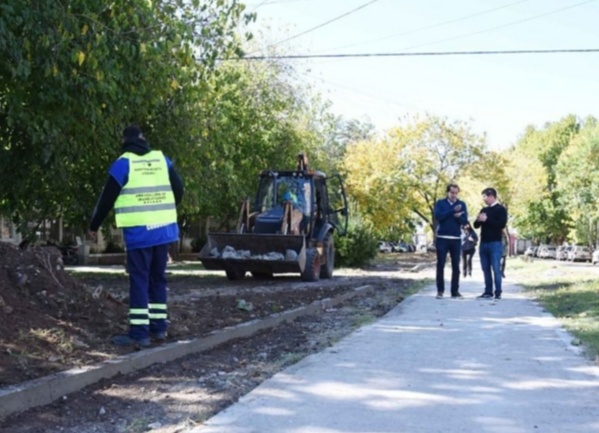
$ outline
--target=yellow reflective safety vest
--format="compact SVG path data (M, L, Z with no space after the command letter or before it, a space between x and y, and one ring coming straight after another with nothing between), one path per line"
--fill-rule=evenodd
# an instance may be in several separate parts
M151 151L144 155L138 155L129 151L120 156L129 160L129 166L128 181L123 187L115 203L116 227L127 227L173 223L177 221L175 200L169 178L168 167L164 154L160 151Z

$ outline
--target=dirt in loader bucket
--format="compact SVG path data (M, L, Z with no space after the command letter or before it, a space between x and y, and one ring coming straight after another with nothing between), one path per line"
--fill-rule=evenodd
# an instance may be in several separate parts
M199 254L199 259L207 269L239 273L248 271L256 274L267 273L300 273L304 271L306 260L306 253L305 236L300 236L269 234L246 234L224 233L213 233L208 235L208 241Z

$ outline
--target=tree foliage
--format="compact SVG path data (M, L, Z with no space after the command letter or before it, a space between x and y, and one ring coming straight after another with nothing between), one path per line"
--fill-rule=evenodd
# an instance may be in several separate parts
M510 211L514 218L514 224L518 229L521 235L545 242L561 243L567 238L571 225L570 212L563 206L561 197L564 191L558 188L560 179L556 170L558 161L580 129L580 125L575 116L568 116L557 122L547 123L541 130L529 126L523 136L511 150L505 154L510 163L507 170L512 182L513 187L512 194L514 198Z
M509 215L510 204L513 199L512 186L512 182L505 169L507 162L506 158L501 153L493 151L486 151L478 161L465 168L457 181L460 187L460 199L467 203L469 215L469 219L472 223L476 218L480 209L486 205L482 200L482 192L485 188L492 187L496 189L498 193L498 200L508 208Z
M560 155L555 171L558 180L557 189L560 199L560 204L564 206L574 224L575 229L571 237L574 242L594 246L598 243L599 208L599 158L599 125L594 118L590 118L585 121L579 134L574 136L569 146Z
M166 122L185 116L188 123L195 114L184 110L194 107L202 80L212 75L218 58L230 56L240 51L235 29L242 16L243 6L236 1L208 0L204 2L176 0L147 1L142 0L103 2L95 0L39 1L6 1L0 7L0 54L4 60L0 66L0 190L2 211L12 215L18 222L39 221L46 218L63 216L73 224L84 225L105 178L106 167L119 153L118 138L123 127L130 123L140 123L152 138L160 136L153 131L167 131L175 144L189 142L188 130Z
M399 126L390 130L382 139L362 141L349 146L344 161L344 168L348 174L348 189L361 210L379 231L388 231L390 227L397 227L401 231L412 231L416 219L420 219L433 229L435 224L433 210L436 200L444 196L447 184L474 172L473 167L483 161L486 148L484 138L473 133L467 123L428 115L424 117L408 118Z
M353 267L358 267L366 265L370 261L375 258L378 252L378 243L375 232L370 224L361 217L359 213L351 211L348 226L348 230L346 236L341 237L335 236L335 260L336 266ZM355 207L351 203L350 208Z
M224 222L235 217L243 196L254 195L257 185L258 174L265 169L295 169L297 153L306 149L306 143L313 142L304 136L310 132L300 126L306 110L302 101L297 99L294 87L286 81L283 65L255 63L232 63L221 66L218 73L205 82L199 108L201 112L195 123L198 141L186 149L178 164L187 174L188 193L187 212L198 217L219 216Z

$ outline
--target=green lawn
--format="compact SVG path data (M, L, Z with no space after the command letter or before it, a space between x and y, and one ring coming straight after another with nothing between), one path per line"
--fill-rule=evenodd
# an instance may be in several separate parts
M565 272L560 275L552 269L550 265L533 265L529 268L525 266L517 271L519 275L518 282L531 294L551 313L559 320L568 331L578 339L580 344L584 345L588 354L592 358L599 356L599 278L589 278L588 274L581 272ZM524 278L523 272L528 274L529 278Z

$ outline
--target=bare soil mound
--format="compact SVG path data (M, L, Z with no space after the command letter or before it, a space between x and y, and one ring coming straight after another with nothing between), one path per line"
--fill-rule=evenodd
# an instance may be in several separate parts
M0 322L0 388L37 378L73 367L94 364L132 350L113 346L110 342L112 335L127 333L128 289L128 278L124 273L101 276L96 273L75 278L65 271L59 250L52 247L38 247L22 250L12 245L0 242ZM246 280L234 284L221 277L206 280L200 277L169 276L169 340L201 337L210 331L307 304L319 299L332 297L351 289L355 284L342 284L312 283L307 286L287 277L276 278L270 281Z
M123 307L109 298L94 298L91 291L83 284L73 279L64 269L60 251L53 247L38 247L22 250L11 244L0 242L0 337L0 386L27 380L64 368L65 360L79 349L87 349L96 339L112 331L104 326L123 314ZM68 363L75 365L86 361L85 357L77 356Z

